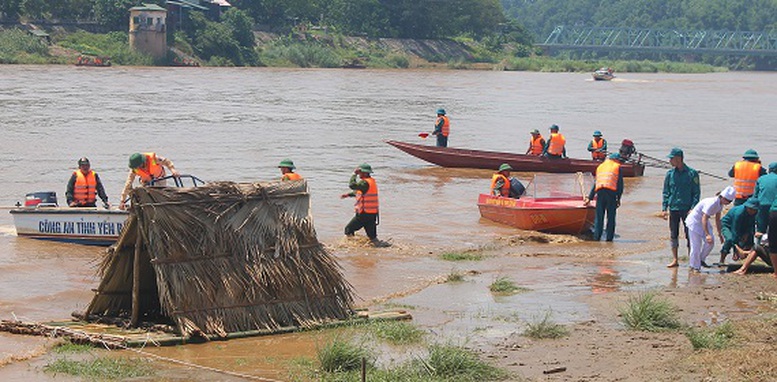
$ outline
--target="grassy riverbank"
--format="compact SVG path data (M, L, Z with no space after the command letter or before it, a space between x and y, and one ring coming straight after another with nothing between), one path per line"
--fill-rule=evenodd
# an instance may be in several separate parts
M645 72L706 73L724 71L728 69L704 64L663 61L587 60L562 59L532 54L531 49L508 47L495 50L470 39L436 40L373 39L332 34L316 34L301 36L280 36L264 33L256 33L256 66L315 68L365 67L370 68L427 68L469 70L539 71L546 72L589 72L599 67L606 66L613 68L616 72ZM127 34L123 32L113 32L106 34L94 34L82 31L70 33L64 30L52 31L50 44L19 29L0 30L0 64L73 64L80 52L87 51L111 57L113 65L165 65L167 60L155 60L149 56L134 52L129 47ZM181 33L175 35L175 51L205 66L233 66L231 60L216 56L204 61L199 57Z

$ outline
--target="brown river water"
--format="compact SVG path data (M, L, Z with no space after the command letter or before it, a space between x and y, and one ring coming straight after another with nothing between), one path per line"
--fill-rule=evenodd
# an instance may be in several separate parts
M384 143L385 139L433 144L432 138L422 140L417 133L432 130L436 108L445 107L451 120L450 146L524 153L532 128L546 133L549 124L558 124L566 137L569 157L587 158L586 147L594 130L601 130L613 150L624 137L633 140L639 151L662 159L674 145L684 148L688 165L722 177L747 148L757 149L764 163L777 161L777 145L774 137L777 73L665 74L623 74L611 82L593 82L589 73L561 74L487 71L266 69L246 68L81 68L66 66L0 66L0 318L38 321L67 318L72 311L85 308L97 283L93 270L103 248L17 238L8 208L32 191L56 191L62 204L67 181L79 157L87 156L104 183L112 203L116 204L127 172L127 157L134 152L153 151L172 160L180 171L208 180L265 181L279 178L277 163L290 157L311 187L313 216L320 240L331 246L365 307L387 302L415 307L415 323L442 338L466 337L469 341L486 343L516 329L509 318L482 323L483 316L528 318L551 307L558 322L574 322L588 319L587 307L576 300L581 294L659 285L683 286L689 279L663 269L669 240L665 222L654 215L660 210L664 169L648 168L643 178L627 179L614 244L582 242L536 243L527 234L481 219L476 206L477 194L488 189L490 170L444 169L427 164ZM254 375L283 377L279 360L315 353L316 335L297 334L265 339L250 339L190 347L154 350L159 354ZM392 249L368 250L342 241L342 229L352 215L352 200L340 200L353 168L364 161L371 164L381 191L380 237L395 244ZM17 362L2 368L10 357L33 352L38 342L0 332L0 376L4 381L51 378ZM503 256L481 263L461 265L441 261L435 256L448 250L502 249ZM531 287L532 292L504 298L492 297L486 287L501 274ZM478 271L478 275L464 285L437 284L434 280L456 268ZM702 195L710 196L730 182L702 176ZM510 255L515 251L563 257L548 259ZM571 260L577 256L593 260L582 263ZM527 180L532 174L517 174Z

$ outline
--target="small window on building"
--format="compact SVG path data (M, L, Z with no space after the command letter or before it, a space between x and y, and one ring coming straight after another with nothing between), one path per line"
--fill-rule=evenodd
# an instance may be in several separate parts
M133 19L133 24L136 25L140 25L141 21L140 23L140 17L136 16L134 16Z
M157 25L163 24L162 23L162 19L163 18L159 17L157 19Z
M153 19L154 18L151 17L147 18L147 25L151 26L152 24L153 26Z

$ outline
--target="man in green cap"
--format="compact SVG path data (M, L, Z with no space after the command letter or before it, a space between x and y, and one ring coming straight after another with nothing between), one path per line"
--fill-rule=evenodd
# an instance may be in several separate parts
M514 198L519 198L525 191L525 187L518 179L510 177L512 168L507 162L500 165L498 172L493 174L490 189L492 195Z
M295 167L294 162L287 158L281 161L278 166L282 174L281 181L292 180L301 180L302 176L294 172Z
M587 197L584 197L584 205L589 205L591 200L596 196L596 212L593 237L594 241L600 241L604 228L604 223L605 215L607 215L606 234L606 241L612 242L614 238L616 222L616 213L617 209L620 205L620 201L623 190L623 177L621 169L622 158L619 153L613 153L601 164L597 167L595 176L596 180Z
M352 236L363 227L373 246L378 247L388 246L385 242L378 240L377 235L377 226L379 223L379 205L378 188L375 179L370 175L374 172L369 164L363 163L354 170L349 182L349 187L353 192L342 194L340 198L356 197L355 208L355 215L345 228L345 236Z
M130 170L123 190L121 194L119 209L124 210L135 178L139 176L142 187L152 184L156 186L166 186L166 180L159 181L158 179L166 177L166 173L164 167L168 168L173 176L179 176L178 172L171 161L152 152L147 153L133 153L129 159L129 166Z
M450 123L449 119L446 115L446 111L441 108L437 110L437 117L432 135L435 135L437 138L436 147L447 147L448 142L448 138L450 130Z
M743 160L736 162L727 175L734 178L734 187L736 191L736 198L734 202L734 206L741 205L754 194L756 182L759 177L766 174L765 169L761 166L758 153L752 149L748 149L743 155Z
M758 212L759 204L758 200L754 198L750 198L743 204L731 208L721 220L721 232L725 240L720 251L720 261L717 265L724 265L726 257L732 248L736 248L733 258L736 262L745 257L743 248L751 251L754 244L755 222L755 216Z
M538 156L542 155L546 142L545 140L537 129L535 129L530 132L531 136L530 143L525 155L529 155Z
M679 148L672 148L668 157L673 168L668 171L664 179L662 205L662 217L669 220L671 247L673 259L666 267L678 267L679 228L681 221L683 224L687 247L690 253L690 240L688 234L688 229L684 223L689 211L700 201L700 182L698 172L685 164L683 151Z
M591 142L590 141L587 149L591 154L593 160L602 161L606 159L607 147L607 143L606 139L602 138L602 134L599 130L595 130L593 134L593 138Z
M777 162L771 162L768 167L769 173L757 179L754 195L759 200L759 211L756 218L757 227L756 236L757 238L768 232L769 222L769 212L772 204L777 198Z

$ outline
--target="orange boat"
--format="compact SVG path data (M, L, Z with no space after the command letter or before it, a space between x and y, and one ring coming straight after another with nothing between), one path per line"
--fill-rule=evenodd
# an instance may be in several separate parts
M549 233L570 234L579 234L585 232L593 225L595 216L595 201L588 206L584 206L582 196L552 197L544 198L522 197L518 199L481 194L479 194L478 205L482 217L497 222L525 230L532 230Z

